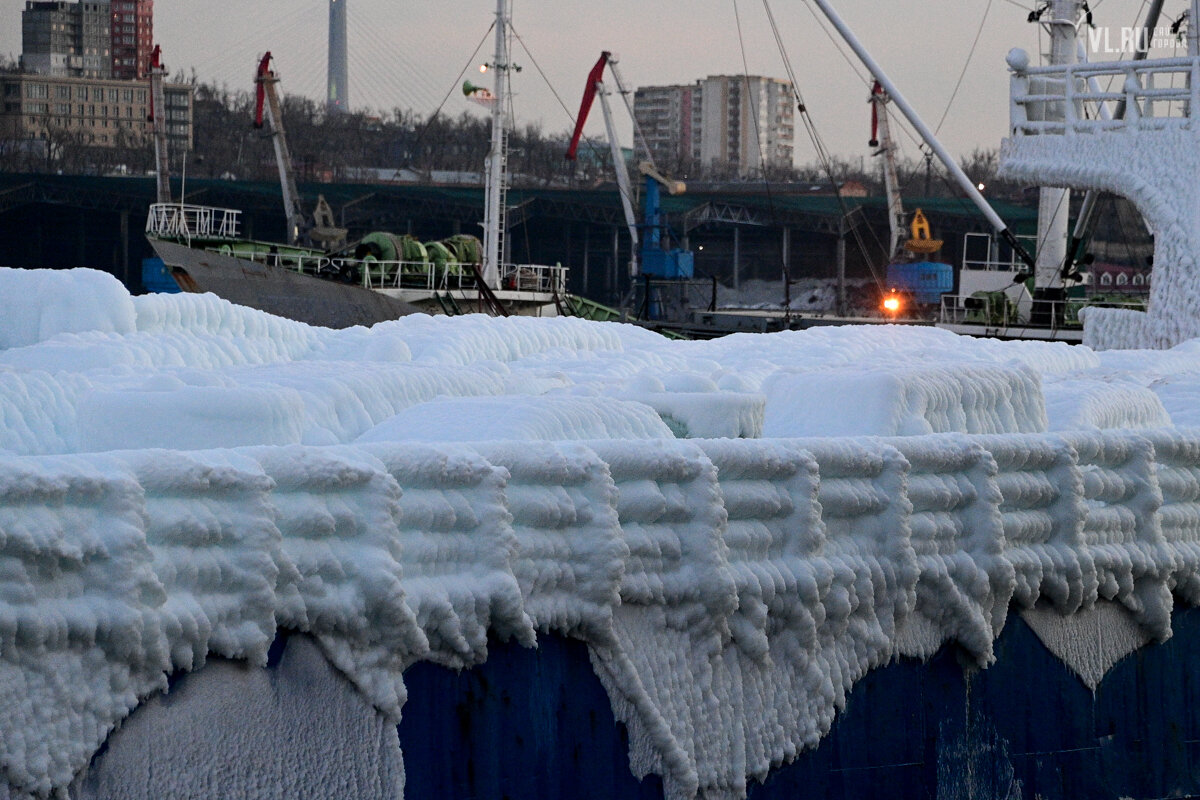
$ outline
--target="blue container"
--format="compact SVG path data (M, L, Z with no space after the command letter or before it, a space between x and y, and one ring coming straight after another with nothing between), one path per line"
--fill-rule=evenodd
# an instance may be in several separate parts
M643 274L665 279L691 279L694 275L694 257L693 252L679 249L674 249L667 251L657 248L647 248L642 251L642 259L641 270Z
M940 303L941 295L953 290L954 278L953 267L948 264L936 262L890 263L887 268L887 280L889 289L910 294L916 304L933 305Z
M165 264L161 258L154 257L142 259L142 282L147 292L160 293L177 293L181 291L178 285L171 275Z

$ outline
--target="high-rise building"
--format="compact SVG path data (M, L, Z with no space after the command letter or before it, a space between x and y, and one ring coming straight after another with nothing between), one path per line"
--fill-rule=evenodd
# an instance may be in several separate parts
M638 88L635 93L634 106L636 118L647 147L664 168L672 172L678 172L691 161L699 161L701 157L698 134L701 123L702 92L700 82L692 85L682 85Z
M60 76L13 73L0 75L0 141L59 142L70 140L80 145L107 148L122 146L147 148L152 134L152 125L147 120L150 108L149 83L106 79L91 79ZM193 118L193 102L191 86L168 84L165 89L167 132L173 152L186 152L192 148Z
M766 167L791 167L793 162L794 130L792 87L789 81L757 76L710 76L693 84L637 88L633 105L635 117L655 158L664 162L668 169L692 161L707 165L720 164L729 166L742 176L758 174Z
M45 75L92 78L112 78L111 9L109 0L98 2L41 2L29 0L22 14L22 32L23 48L21 63L26 71Z
M349 112L348 89L347 0L330 0L327 77L327 110L331 112Z
M147 78L149 72L149 62L153 46L153 0L111 0L111 30L112 78L130 80Z

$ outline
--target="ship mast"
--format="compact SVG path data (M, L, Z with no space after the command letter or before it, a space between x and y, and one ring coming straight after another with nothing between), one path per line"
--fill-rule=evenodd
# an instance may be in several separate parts
M1039 195L1039 219L1035 274L1035 289L1059 289L1063 287L1062 266L1067 256L1070 201L1070 189L1054 187L1041 187ZM1078 44L1077 23L1083 10L1083 0L1051 0L1049 11L1050 49L1047 63L1061 66L1075 64L1078 59ZM1066 122L1066 109L1063 103L1046 103L1045 120Z
M498 289L500 280L500 264L504 256L503 241L506 224L508 107L509 57L509 29L510 19L506 0L497 0L495 32L495 51L493 63L488 65L494 72L494 101L492 105L491 144L486 163L486 184L484 230L484 259L482 275L485 285Z

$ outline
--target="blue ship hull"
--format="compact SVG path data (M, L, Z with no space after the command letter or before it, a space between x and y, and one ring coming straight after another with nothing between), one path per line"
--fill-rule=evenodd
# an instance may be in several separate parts
M1046 648L1018 615L1012 614L996 645L997 662L984 671L964 666L952 645L926 663L906 658L877 670L858 683L830 733L816 749L773 771L765 784L751 784L752 800L804 799L1042 798L1046 799L1191 797L1200 790L1200 609L1176 609L1171 640L1143 648L1115 665L1094 693ZM459 674L424 662L405 672L409 695L399 730L406 771L406 797L454 800L502 800L506 798L661 798L662 785L655 775L639 782L629 771L625 730L616 721L582 643L546 636L537 651L494 642L487 663Z

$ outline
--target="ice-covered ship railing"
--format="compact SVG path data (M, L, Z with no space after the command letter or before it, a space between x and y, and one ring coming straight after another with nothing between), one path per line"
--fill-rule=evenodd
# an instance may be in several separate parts
M1028 53L1017 48L1010 53L1007 60L1012 73L1010 81L1010 116L1012 133L1017 136L1048 134L1094 133L1101 130L1190 128L1191 109L1200 108L1200 59L1190 57L1050 66L1030 66ZM1125 108L1123 118L1113 112L1122 102Z
M151 204L145 231L148 236L185 240L190 243L191 239L236 239L240 233L240 210L174 203Z
M939 322L946 324L980 324L1002 330L1012 327L1033 324L1041 326L1048 324L1053 331L1061 327L1078 329L1082 324L1081 314L1086 308L1097 307L1145 311L1145 302L1095 302L1085 298L1071 298L1064 300L1039 300L1032 319L1030 310L1022 310L1020 304L1009 300L1003 296L966 297L959 295L946 294L942 296L939 312Z

